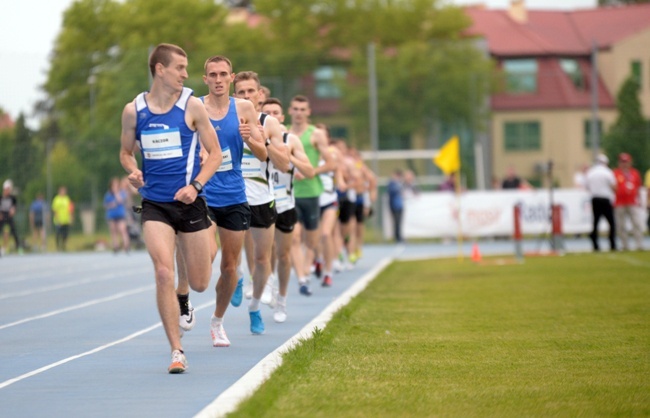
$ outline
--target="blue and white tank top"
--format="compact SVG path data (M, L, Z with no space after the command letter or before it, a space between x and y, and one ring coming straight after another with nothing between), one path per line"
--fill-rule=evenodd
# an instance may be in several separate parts
M145 185L139 189L142 198L158 202L173 202L176 192L193 180L200 170L199 144L197 132L188 127L185 121L186 106L193 93L190 88L183 88L178 100L172 108L166 114L155 114L149 110L146 100L147 92L140 93L135 100L137 122L136 127L136 139L140 146L142 158L142 169Z
M244 179L242 173L243 140L239 132L239 119L237 114L235 98L231 97L228 112L221 120L210 120L217 133L223 156L222 162L217 171L206 184L204 189L208 206L213 207L222 207L245 203L247 202ZM200 97L203 102L204 97Z
M274 198L275 200L277 213L280 214L294 208L295 206L295 199L293 193L293 180L295 168L291 162L289 172L283 172L275 168L271 162L269 171L274 190ZM288 134L286 131L283 135L283 141L286 147L288 145Z

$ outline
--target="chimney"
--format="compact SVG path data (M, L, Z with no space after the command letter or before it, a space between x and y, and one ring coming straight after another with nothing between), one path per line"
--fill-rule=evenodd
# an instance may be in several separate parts
M527 11L525 5L525 0L511 0L510 7L508 11L508 16L516 22L524 25L527 21Z

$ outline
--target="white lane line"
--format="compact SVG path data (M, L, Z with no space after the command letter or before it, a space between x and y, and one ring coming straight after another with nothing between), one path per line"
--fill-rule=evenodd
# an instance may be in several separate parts
M93 278L88 278L71 282L63 283L55 285L47 286L25 291L14 292L12 293L7 293L0 295L0 300L17 297L27 296L39 293L42 293L55 290L59 290L80 285L99 282L114 279L121 276L124 276L124 273L118 273L111 273L106 275ZM139 273L130 271L128 274L130 276ZM148 270L142 269L143 272Z
M153 289L156 285L149 285L136 288L129 291L118 293L107 297L91 300L83 303L52 311L42 314L26 318L10 323L0 325L0 330L32 321L49 317L98 304L111 301L135 294Z
M254 393L259 386L270 377L272 373L282 362L282 355L290 350L297 344L310 338L316 328L323 329L335 313L342 307L348 304L351 299L357 295L388 265L393 261L392 256L382 260L382 261L357 281L348 289L323 310L320 314L282 345L265 357L241 378L222 393L212 402L197 414L193 418L213 418L222 417L235 410L239 403Z
M162 326L162 322L159 322L149 327L141 330L119 340L114 341L77 355L72 356L24 374L0 383L0 389L3 389L11 385L20 381L39 374L59 366L75 360L104 350L122 343L127 342ZM195 310L200 310L208 307L214 304L214 300L195 307Z
M73 356L67 358L32 371L0 383L0 389L3 389L11 385L20 381L39 374L72 361L104 350L111 347L128 341L162 326L161 322L160 322L142 330L136 332L126 337L77 355Z

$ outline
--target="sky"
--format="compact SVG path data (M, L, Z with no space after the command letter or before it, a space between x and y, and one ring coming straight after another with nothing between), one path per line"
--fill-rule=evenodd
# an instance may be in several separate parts
M75 0L9 0L4 2L0 16L0 107L15 120L22 111L26 116L30 127L35 128L38 123L31 115L34 104L43 97L38 88L45 82L47 72L49 68L48 59L56 38L61 29L64 12ZM597 0L525 0L527 9L568 10L596 7ZM481 2L491 9L506 9L511 0L484 0ZM448 0L452 4L463 5L480 3L481 0Z

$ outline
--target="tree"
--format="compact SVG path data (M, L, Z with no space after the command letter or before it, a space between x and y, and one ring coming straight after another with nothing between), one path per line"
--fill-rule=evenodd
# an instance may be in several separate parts
M633 157L635 166L642 174L648 169L650 165L648 161L650 144L650 131L648 127L648 122L644 119L639 98L639 84L630 76L626 80L621 87L617 96L617 102L618 118L604 137L603 144L605 151L611 161L616 161L619 153L624 152L628 153Z

